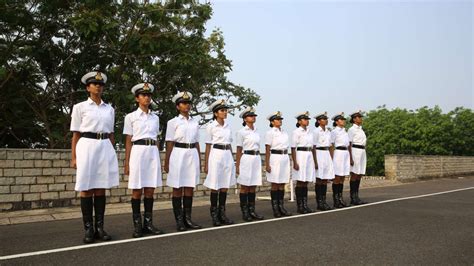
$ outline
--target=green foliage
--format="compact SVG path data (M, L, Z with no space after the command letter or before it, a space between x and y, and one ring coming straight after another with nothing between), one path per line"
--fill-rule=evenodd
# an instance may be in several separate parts
M207 123L208 117L202 116L208 105L218 97L225 97L240 109L242 102L252 107L258 103L259 97L253 90L231 83L226 76L233 66L224 53L224 34L217 29L207 37L205 25L212 15L211 4L200 4L193 1L166 1L151 4L132 1L54 1L0 1L0 147L35 147L68 148L70 139L69 126L71 107L87 98L85 86L80 83L80 77L88 71L103 70L109 78L103 98L116 108L116 139L120 141L124 116L136 108L130 89L135 84L145 81L152 83L157 89L154 98L154 106L160 117L160 127L164 132L167 120L177 115L171 99L178 90L188 90L195 96L194 115L202 115L201 123Z
M383 106L369 112L364 120L363 126L368 138L367 146L368 166L368 174L375 175L384 175L384 154L391 154L434 155L453 155L474 156L474 138L471 136L474 131L474 112L470 109L459 107L448 113L443 113L441 109L437 106L433 108L423 107L414 111L397 108L390 111Z

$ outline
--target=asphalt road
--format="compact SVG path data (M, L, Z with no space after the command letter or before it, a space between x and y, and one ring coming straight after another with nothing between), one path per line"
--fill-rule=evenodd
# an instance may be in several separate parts
M361 190L361 197L373 204L330 212L318 213L302 216L294 216L289 219L272 219L269 201L257 201L257 210L268 218L265 222L241 223L239 205L233 204L228 206L229 216L239 223L235 226L219 227L215 229L211 224L207 207L195 207L193 215L195 221L203 225L206 229L175 235L175 225L171 210L155 212L155 225L169 233L156 238L142 238L137 241L130 241L132 231L131 214L106 216L106 230L119 242L109 242L103 246L82 246L82 225L80 219L0 226L0 265L25 264L143 264L147 265L156 264L303 264L454 264L474 265L474 177L460 179L447 179L413 183L396 186ZM22 257L5 260L5 256L18 254ZM288 209L295 211L295 204L287 202ZM37 251L47 251L39 255L24 254ZM458 189L462 190L442 194L428 195L432 193L446 192ZM312 198L312 208L316 204ZM66 248L60 252L57 248Z

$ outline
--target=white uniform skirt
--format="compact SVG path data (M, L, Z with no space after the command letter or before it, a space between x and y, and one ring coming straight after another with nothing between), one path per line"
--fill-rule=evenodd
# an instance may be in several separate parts
M286 154L271 154L270 157L270 161L271 173L266 172L266 177L268 182L282 184L288 183L289 182L290 174L290 163L289 156Z
M117 156L112 144L108 138L103 140L81 137L78 142L76 148L76 166L77 164L75 191L86 191L92 189L105 189L117 186L119 185L119 176Z
M353 166L351 166L351 172L352 172L358 175L365 175L366 171L366 153L365 149L360 149L352 147L352 158L354 162Z
M209 155L208 168L208 173L204 183L204 186L211 189L216 190L223 188L230 188L236 184L235 171L235 166L233 156L231 151L212 148Z
M317 178L321 179L330 180L335 178L334 172L333 163L332 159L328 150L316 150L316 153L318 168L316 172Z
M296 151L296 160L299 166L299 170L297 171L293 169L292 181L312 182L314 182L316 177L315 167L313 155L311 151Z
M128 188L131 189L139 189L147 187L154 188L162 186L162 177L160 157L157 145L150 146L146 145L133 145L131 151L129 165L130 175L129 173Z
M171 153L169 161L169 172L167 176L167 186L175 188L186 187L190 187L194 188L199 183L200 179L200 158L198 152L196 148L191 149L174 147Z
M240 161L239 176L237 179L237 183L246 186L258 186L262 185L262 172L261 159L260 155L255 155L243 154Z
M348 150L336 150L338 149L334 150L333 160L334 170L335 175L340 176L348 176L350 173L350 155Z

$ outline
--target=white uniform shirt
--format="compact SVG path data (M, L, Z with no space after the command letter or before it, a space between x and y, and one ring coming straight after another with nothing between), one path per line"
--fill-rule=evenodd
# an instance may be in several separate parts
M361 145L365 146L366 145L366 141L367 139L365 133L362 128L362 126L359 126L355 124L353 124L353 125L348 131L349 141L353 143L351 144Z
M206 130L207 132L206 140L206 144L231 144L232 142L232 134L230 125L225 121L224 120L224 125L220 125L217 121L218 120L213 120L208 126Z
M279 130L278 128L274 127L272 128L266 132L265 139L265 145L270 145L271 149L278 150L287 150L289 146L289 137L287 133L283 130Z
M102 101L98 106L90 97L87 100L74 105L72 110L70 130L77 132L84 132L107 133L114 133L114 114L115 116L114 108L110 105Z
M127 114L124 121L124 125L123 134L132 136L132 142L137 140L144 139L152 139L156 141L159 133L159 117L150 110L146 113L139 108L137 110L131 113Z
M244 151L247 150L259 151L260 147L260 136L257 132L255 128L253 130L251 129L246 125L246 126L239 130L236 134L236 145L242 147Z
M293 131L292 136L291 148L304 147L308 147L312 148L313 146L313 135L310 129L308 128L304 129L300 126Z
M199 143L199 124L198 120L192 117L188 119L180 114L180 115L168 121L166 135L165 140L168 141L183 143Z
M348 134L345 129L346 128L337 127L331 131L331 143L334 144L335 147L340 147L340 146L344 147L348 147L349 145L349 138Z
M329 147L331 144L331 134L327 127L324 131L320 126L314 130L314 145L317 147Z

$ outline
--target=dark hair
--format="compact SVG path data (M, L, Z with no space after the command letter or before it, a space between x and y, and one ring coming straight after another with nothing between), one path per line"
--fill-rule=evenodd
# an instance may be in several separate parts
M320 125L319 121L317 120L315 123L315 127L319 127Z
M245 119L242 124L245 128L246 124Z
M299 120L296 124L296 127L299 128L300 126Z
M213 115L213 120L216 120L217 118L217 117L214 113Z
M272 128L273 128L273 125L271 121L270 122L269 127Z
M354 117L351 117L350 122L352 125L354 122Z
M336 122L337 120L333 122L333 127L336 127L337 126Z

